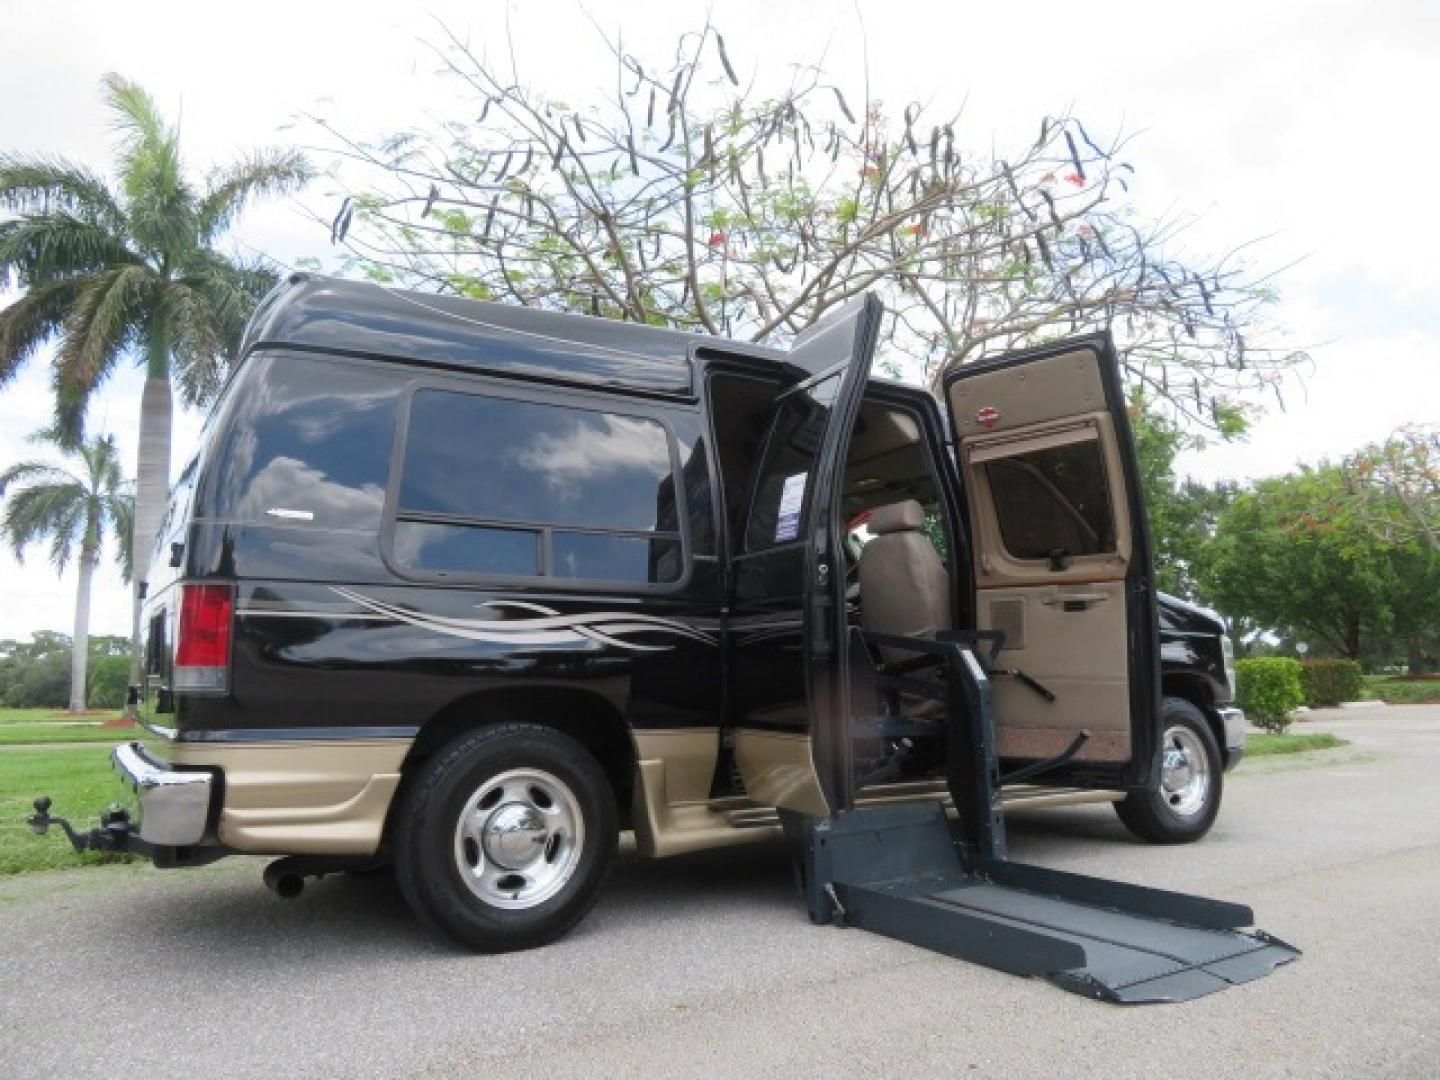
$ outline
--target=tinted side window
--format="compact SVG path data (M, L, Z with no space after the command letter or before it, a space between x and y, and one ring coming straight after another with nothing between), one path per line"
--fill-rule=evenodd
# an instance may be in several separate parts
M1004 545L1011 555L1024 559L1042 559L1055 552L1070 556L1110 553L1116 549L1115 527L1104 461L1099 441L1092 440L1058 447L1052 447L989 462L985 466Z
M433 390L417 391L411 409L399 503L402 510L481 518L496 521L530 522L650 531L665 517L674 520L674 494L669 446L664 428L652 419L603 412Z
M664 426L654 419L584 408L439 390L418 390L412 401L397 496L392 555L401 566L420 573L559 577L574 580L659 584L675 582L683 576L679 494L672 465L671 440Z
M397 378L381 369L287 353L252 356L229 390L213 446L207 449L202 490L197 496L196 516L277 524L285 519L266 512L282 509L310 514L315 527L379 530L399 397Z

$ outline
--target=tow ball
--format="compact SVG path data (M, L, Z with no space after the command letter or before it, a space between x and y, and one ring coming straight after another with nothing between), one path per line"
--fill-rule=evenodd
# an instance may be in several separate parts
M117 803L113 803L101 814L99 826L84 833L77 832L66 818L51 815L52 798L42 795L33 801L35 813L27 818L27 823L35 835L44 836L51 826L58 826L77 852L88 850L113 851L136 851L140 846L137 828L126 809Z

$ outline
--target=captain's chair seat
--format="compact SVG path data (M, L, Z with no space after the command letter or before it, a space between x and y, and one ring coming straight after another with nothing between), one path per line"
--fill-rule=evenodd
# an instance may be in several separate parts
M920 502L910 499L875 508L868 522L868 530L876 536L862 548L858 566L862 627L875 633L932 638L941 632L952 629L950 578L932 542L923 530L926 516ZM882 658L889 664L907 659L913 654L881 649Z

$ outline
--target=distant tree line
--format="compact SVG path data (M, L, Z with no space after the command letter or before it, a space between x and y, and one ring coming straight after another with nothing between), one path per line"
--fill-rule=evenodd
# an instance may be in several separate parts
M38 630L29 641L0 640L0 707L65 709L70 701L72 640L68 634ZM100 635L88 637L87 689L88 703L92 709L117 709L123 707L128 683L129 639L123 636Z
M1434 450L1410 430L1337 464L1325 461L1245 486L1231 481L1210 485L1175 477L1174 458L1194 438L1138 400L1132 416L1153 537L1160 588L1211 606L1227 617L1241 653L1277 651L1293 654L1303 642L1309 656L1354 659L1372 668L1405 664L1413 674L1440 668L1440 546L1435 543L1437 515Z

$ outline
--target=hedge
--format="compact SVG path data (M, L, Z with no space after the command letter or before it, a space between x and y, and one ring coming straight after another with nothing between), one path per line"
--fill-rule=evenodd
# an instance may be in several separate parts
M1300 681L1306 704L1312 707L1334 706L1346 701L1359 700L1365 687L1361 666L1354 660L1330 659L1326 660L1307 660L1302 663Z
M1291 658L1268 657L1239 660L1236 665L1237 685L1237 702L1255 724L1268 732L1283 733L1291 722L1291 713L1306 701L1301 685L1301 663Z

